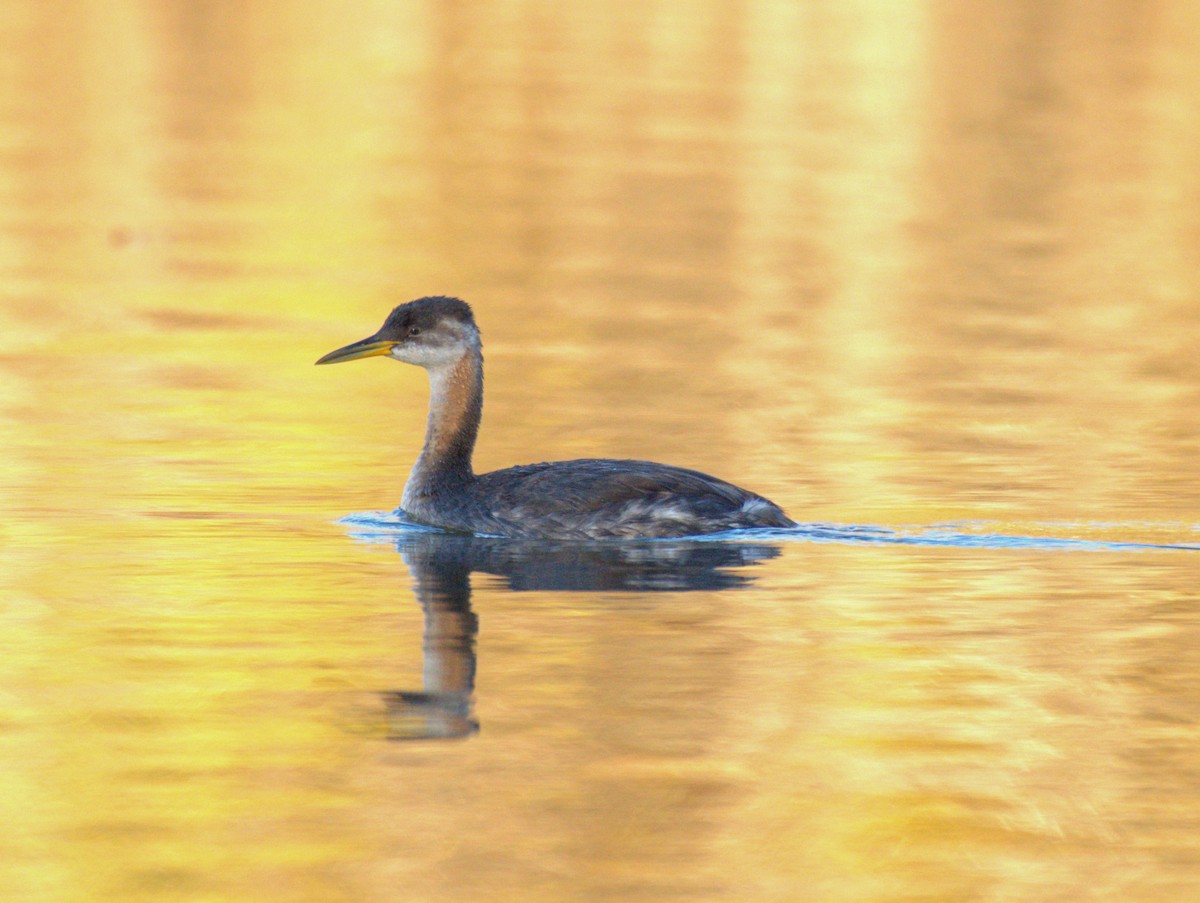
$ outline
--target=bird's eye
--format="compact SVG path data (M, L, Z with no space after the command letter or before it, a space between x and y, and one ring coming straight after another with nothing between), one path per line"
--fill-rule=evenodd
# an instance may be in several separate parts
M421 329L417 326L410 326L408 330L408 335L410 337L419 335L421 333Z

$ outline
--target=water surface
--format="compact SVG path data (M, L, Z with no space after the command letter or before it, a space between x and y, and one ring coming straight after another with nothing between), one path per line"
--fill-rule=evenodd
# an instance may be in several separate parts
M1200 182L1200 20L1185 2L1083 10L1056 3L632 3L184 4L149 0L88 10L14 1L0 8L0 636L0 898L27 901L410 901L1187 900L1200 896L1200 615L1197 611L1200 430ZM478 468L582 456L645 457L711 472L777 500L809 533L618 546L532 545L363 528L342 518L394 507L425 423L423 374L382 360L314 370L320 354L373 332L394 303L437 291L470 299L484 333L488 386Z

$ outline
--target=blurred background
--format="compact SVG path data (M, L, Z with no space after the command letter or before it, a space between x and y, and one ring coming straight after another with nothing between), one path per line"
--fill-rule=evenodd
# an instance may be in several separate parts
M759 594L695 593L668 609L631 595L608 600L506 595L490 584L481 604L480 737L447 751L384 744L370 694L420 675L422 618L395 550L353 544L333 522L347 512L393 508L421 440L427 395L422 372L379 362L313 370L320 354L374 332L392 305L428 293L470 300L484 335L489 381L477 468L582 456L650 458L712 472L773 498L799 520L907 527L980 520L1005 533L1195 543L1200 505L1200 6L1187 2L792 2L781 0L125 2L0 4L0 548L6 664L0 665L0 887L11 900L305 900L577 899L649 900L1188 899L1198 892L1194 725L1200 709L1193 561L1184 557L793 548L761 567Z
M284 412L300 441L317 430L291 416L302 397L362 447L414 448L424 415L420 374L304 371L308 358L373 330L391 305L427 293L457 293L475 304L489 350L489 398L481 464L578 454L689 458L696 467L753 476L758 488L823 517L917 518L932 514L1161 520L1196 512L1197 315L1200 111L1196 13L1190 3L1111 4L1100 9L1066 3L613 3L203 3L11 4L0 13L2 120L4 391L29 414L100 417L99 431L165 428L228 389L231 421ZM32 382L26 357L50 345L56 371ZM134 395L144 404L119 426L100 412ZM147 374L140 363L151 348L170 362ZM232 338L255 343L252 367Z

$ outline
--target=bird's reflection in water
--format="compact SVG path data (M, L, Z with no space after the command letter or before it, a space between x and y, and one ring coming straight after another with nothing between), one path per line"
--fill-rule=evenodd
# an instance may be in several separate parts
M477 571L501 577L511 591L614 592L671 592L732 590L748 586L754 577L728 568L741 568L779 555L777 546L713 541L599 542L524 541L430 532L416 532L399 536L396 545L412 576L417 597L425 615L423 688L419 691L391 691L385 694L388 712L388 737L397 740L462 738L479 730L470 710L476 666L475 643L479 623L471 608L470 573Z

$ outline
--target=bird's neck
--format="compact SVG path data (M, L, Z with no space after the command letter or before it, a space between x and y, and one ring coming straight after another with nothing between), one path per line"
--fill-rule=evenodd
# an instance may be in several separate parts
M414 514L419 512L422 500L437 495L439 491L460 486L473 478L472 457L482 413L483 372L481 351L472 349L455 362L428 370L431 389L430 407L424 444L404 491L403 507Z

